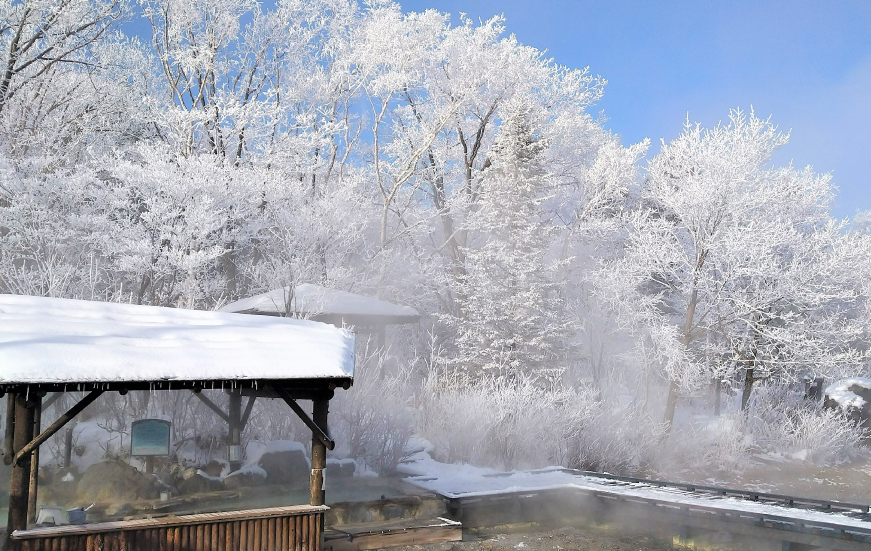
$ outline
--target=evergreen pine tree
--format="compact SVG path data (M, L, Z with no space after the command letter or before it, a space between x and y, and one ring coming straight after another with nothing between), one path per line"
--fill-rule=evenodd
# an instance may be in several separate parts
M473 236L466 252L468 274L464 283L464 300L457 320L459 350L463 366L473 372L491 372L500 374L539 373L544 369L561 368L564 364L568 327L558 290L556 263L548 263L548 251L558 230L543 215L542 202L547 199L548 177L544 164L545 141L534 131L529 107L521 100L515 100L508 106L506 117L490 154L491 166L483 173L477 210L469 224Z

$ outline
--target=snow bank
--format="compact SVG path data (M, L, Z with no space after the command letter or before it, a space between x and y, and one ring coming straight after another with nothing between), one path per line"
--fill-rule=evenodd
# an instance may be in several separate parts
M265 445L254 442L250 443L246 449L247 460L246 465L254 465L258 464L262 457L268 453L275 453L293 451L300 451L308 460L308 451L305 445L297 441L283 440L274 440Z
M266 471L261 467L255 463L247 464L239 470L232 473L226 476L225 479L229 478L245 476L246 475L251 475L259 477L266 479L267 475Z
M213 481L219 483L222 481L222 477L218 476L212 476L200 469L197 469L196 472L197 475L205 479Z
M414 452L396 466L397 472L415 477L436 478L444 482L445 486L438 489L426 488L443 494L442 490L449 492L453 491L455 483L461 485L467 481L474 483L482 480L488 475L499 474L495 469L480 467L467 464L448 464L439 462L433 459L429 453L432 449L431 444ZM418 439L417 442L429 444L426 440ZM412 477L411 481L416 480Z
M261 455L268 453L275 453L293 451L299 451L306 455L307 455L307 449L305 445L297 441L281 440L274 440L269 443L264 450Z
M828 386L824 392L827 397L837 402L841 409L846 411L850 407L861 409L866 403L864 399L850 389L855 386L866 389L871 390L871 379L862 377L853 377L839 380Z
M158 307L0 294L0 384L28 382L35 383L175 381L197 381L317 378L345 378L354 376L354 333L316 322L264 316L253 316Z

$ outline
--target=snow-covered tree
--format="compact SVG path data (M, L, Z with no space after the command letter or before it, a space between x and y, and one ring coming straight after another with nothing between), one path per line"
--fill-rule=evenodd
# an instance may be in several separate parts
M47 76L52 76L52 70L59 65L67 64L92 65L88 49L99 41L107 32L112 24L122 16L125 4L124 0L27 0L16 2L6 0L0 4L0 49L3 53L0 59L0 113L12 98L35 82Z
M840 248L840 227L828 222L829 176L817 176L809 170L770 168L771 153L788 140L767 120L733 110L729 123L709 130L690 124L649 163L647 180L641 191L642 207L627 215L628 240L623 258L607 266L604 277L615 301L623 305L655 340L661 352L669 387L665 419L672 421L680 389L689 389L714 377L729 377L738 370L745 374L745 405L754 380L776 374L789 374L801 370L831 371L857 360L856 355L843 349L833 335L841 308L857 299L855 287L842 280L845 266L835 269L828 257Z
M456 315L460 360L464 367L474 372L487 371L510 376L525 372L534 373L546 368L563 368L569 352L567 345L569 330L558 281L558 265L548 254L558 230L546 216L542 205L552 191L543 160L543 153L547 145L536 130L528 105L522 98L515 98L508 107L507 115L491 151L491 164L484 173L480 186L478 208L469 224L472 235L465 251L467 274L462 285L463 297Z

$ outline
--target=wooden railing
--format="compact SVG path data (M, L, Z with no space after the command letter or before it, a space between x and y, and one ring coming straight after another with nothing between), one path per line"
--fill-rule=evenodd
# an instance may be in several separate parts
M320 551L324 513L329 507L306 505L214 513L197 514L172 517L38 528L14 532L11 536L12 549L16 551Z

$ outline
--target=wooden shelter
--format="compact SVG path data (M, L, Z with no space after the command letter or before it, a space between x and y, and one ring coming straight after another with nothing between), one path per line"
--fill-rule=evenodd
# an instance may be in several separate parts
M347 327L357 332L377 334L380 347L384 345L386 325L392 325L416 323L421 319L420 313L410 306L400 305L363 295L331 289L312 284L301 284L294 287L285 287L230 303L219 310L223 312L302 318L327 323L339 327Z
M293 514L313 517L318 531L322 530L324 505L323 473L326 466L326 449L335 447L327 423L329 401L337 388L349 389L354 379L354 336L351 332L310 321L52 298L0 295L0 395L7 394L6 436L3 447L4 462L12 466L7 537L12 548L45 549L39 541L47 538L26 531L28 516L34 516L39 446L105 392L125 393L132 390L180 390L198 393L204 389L226 389L234 396L246 391L267 391L284 400L312 431L311 464L311 507ZM40 416L46 393L81 391L87 395L40 433ZM256 549L318 549L291 539L287 546L267 547L265 543ZM228 548L245 548L241 533L229 531ZM129 541L131 550L155 549L148 543L137 543L135 538ZM312 416L308 415L296 400L312 400ZM112 530L130 531L117 525ZM261 512L259 518L273 518Z

